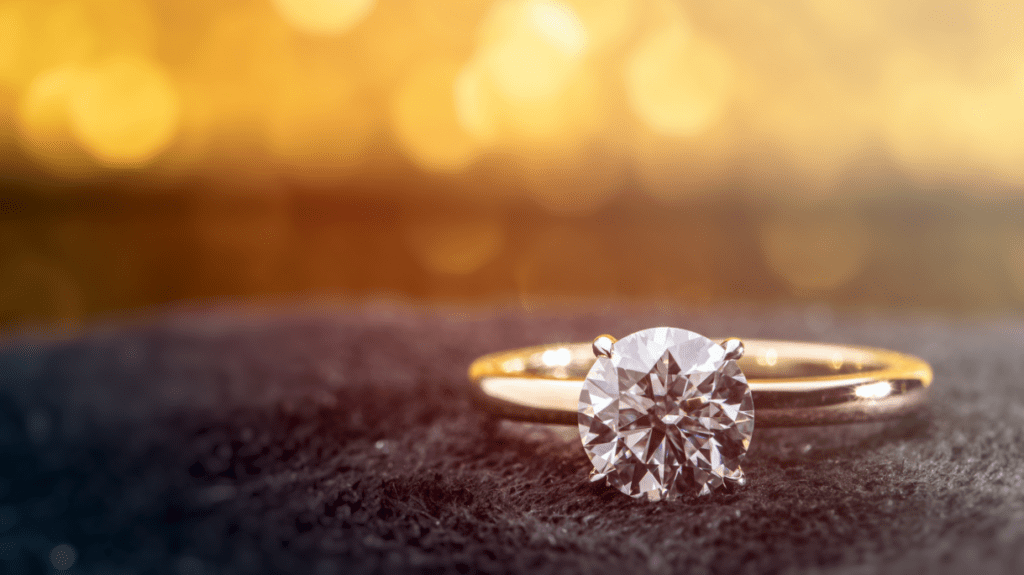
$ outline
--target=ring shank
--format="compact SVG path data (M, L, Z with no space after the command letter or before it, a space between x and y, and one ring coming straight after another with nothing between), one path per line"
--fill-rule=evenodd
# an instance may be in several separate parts
M758 427L787 427L873 421L901 417L922 407L932 378L931 368L922 359L896 352L866 347L785 341L744 339L746 352L738 364L747 377L754 402ZM524 348L480 357L470 366L469 374L478 402L489 412L508 418L541 423L576 424L579 398L584 378L595 360L590 342Z

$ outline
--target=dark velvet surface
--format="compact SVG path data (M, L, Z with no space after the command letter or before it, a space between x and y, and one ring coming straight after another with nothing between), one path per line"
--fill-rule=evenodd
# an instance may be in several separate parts
M595 313L431 311L384 305L355 310L238 312L224 309L169 312L137 326L95 326L72 341L50 342L25 335L0 346L0 567L10 573L41 573L66 564L70 545L75 561L69 572L202 574L296 571L323 575L380 572L648 573L820 572L1019 572L1024 570L1024 333L1020 320L941 320L924 317L832 315L826 310L690 312L655 308L616 308ZM586 482L588 464L579 445L542 428L497 422L473 411L464 370L476 355L515 346L590 338L597 333L623 334L653 325L674 325L709 334L789 338L876 345L919 354L933 363L936 375L930 411L914 423L841 449L813 449L804 456L783 456L763 448L745 460L749 486L737 492L660 504L636 502L607 487Z

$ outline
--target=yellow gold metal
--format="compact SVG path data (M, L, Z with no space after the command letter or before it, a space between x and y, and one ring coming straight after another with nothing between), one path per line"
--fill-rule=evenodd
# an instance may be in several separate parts
M730 338L721 342L722 347L726 350L726 359L738 360L743 357L745 350L743 342L737 338Z
M592 348L593 354L597 357L610 357L613 344L618 340L612 336L605 334L594 339L592 343Z
M784 427L872 421L899 417L922 407L932 378L931 366L919 358L897 352L866 347L783 341L747 339L732 348L742 354L739 364L747 378L754 401L757 427ZM479 403L490 412L509 418L542 423L576 424L579 397L583 381L595 359L598 338L592 343L578 343L532 347L487 355L478 359L470 366L469 373Z

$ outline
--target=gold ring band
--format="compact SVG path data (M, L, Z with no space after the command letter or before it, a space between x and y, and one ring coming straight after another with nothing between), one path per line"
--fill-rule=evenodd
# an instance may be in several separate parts
M925 361L903 353L866 347L785 341L743 339L746 353L738 363L747 377L755 408L758 427L785 427L862 422L896 418L909 414L923 405L933 372ZM468 371L478 403L486 410L500 416L530 422L576 425L580 394L586 374L596 360L590 342L532 347L486 355L474 361Z

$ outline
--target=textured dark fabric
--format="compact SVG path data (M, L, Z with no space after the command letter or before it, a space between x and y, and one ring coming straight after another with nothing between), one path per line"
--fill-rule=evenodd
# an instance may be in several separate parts
M518 313L415 309L384 305L360 310L243 313L220 309L167 313L142 325L94 328L72 341L55 343L23 338L0 345L0 568L10 573L41 573L68 562L68 545L75 551L72 572L204 574L295 571L322 575L381 572L607 573L940 572L1024 572L1024 333L1018 320L972 322L903 317L832 315L825 310L699 312L623 308L597 313ZM586 482L588 464L578 442L562 441L544 429L496 422L472 410L464 369L479 354L521 345L588 339L598 333L624 334L655 325L676 325L711 335L790 338L876 345L916 353L933 362L936 374L931 410L919 422L843 449L784 458L763 450L744 461L749 486L735 493L657 504L634 501L607 487Z

